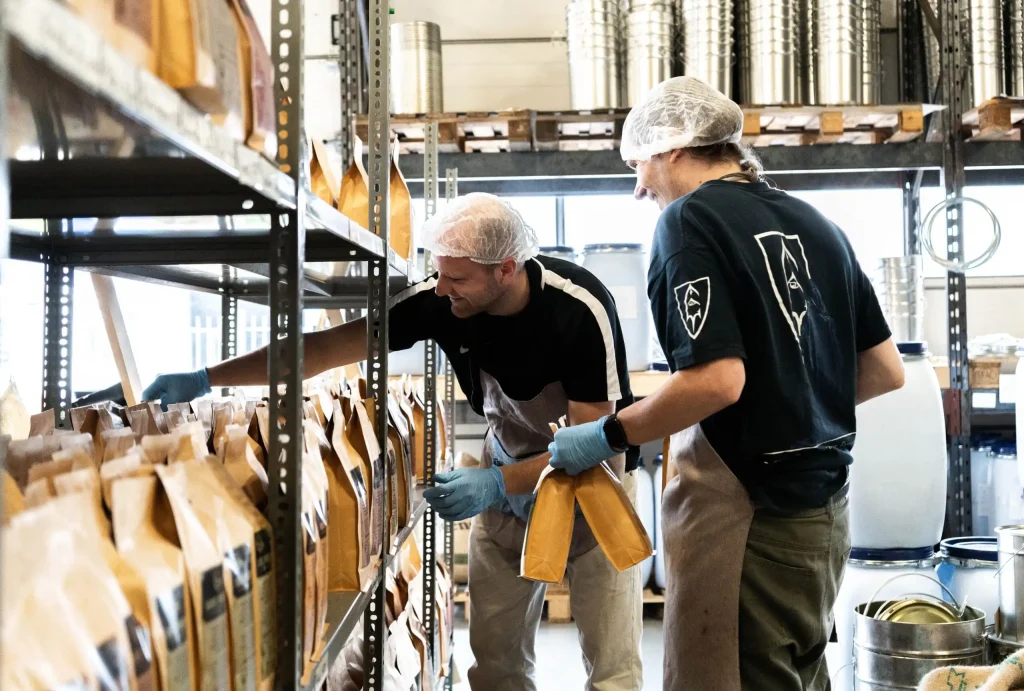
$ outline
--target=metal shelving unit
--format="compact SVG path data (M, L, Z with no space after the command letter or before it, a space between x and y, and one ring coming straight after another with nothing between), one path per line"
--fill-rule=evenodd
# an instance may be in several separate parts
M366 690L381 690L386 636L384 573L419 521L434 518L418 495L412 525L403 531L368 592L330 594L328 646L308 685L301 685L302 554L298 496L302 451L302 311L309 306L367 309L367 383L381 449L387 448L388 294L421 277L410 262L398 259L389 246L389 142L386 134L370 138L369 147L371 214L364 229L306 191L302 125L302 3L274 0L271 55L274 61L279 148L274 163L228 136L157 78L120 56L83 20L57 0L0 0L0 49L10 39L0 86L10 79L3 112L6 140L14 145L5 158L11 228L4 209L3 252L10 229L10 257L45 265L43 406L57 409L59 427L69 427L75 268L220 294L222 303L222 357L236 355L238 300L268 303L271 313L269 373L271 430L268 516L275 530L279 652L278 687L314 690L362 617L365 627ZM369 118L376 133L388 133L389 0L370 0ZM350 123L359 100L357 0L338 0L346 25L341 52L343 121ZM73 219L134 217L152 218L152 227L140 230ZM433 579L434 547L430 539L424 549L425 579ZM434 614L434 587L425 588L425 611ZM208 225L182 222L200 216L217 217ZM426 434L434 435L433 416Z

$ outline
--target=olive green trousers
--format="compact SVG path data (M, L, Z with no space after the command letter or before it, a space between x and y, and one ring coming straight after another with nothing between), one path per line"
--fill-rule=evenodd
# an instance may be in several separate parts
M830 683L824 653L833 625L832 611L850 551L847 491L840 491L825 507L792 514L783 514L763 509L756 510L749 531L743 564L739 608L740 669L742 688L747 691L829 691Z

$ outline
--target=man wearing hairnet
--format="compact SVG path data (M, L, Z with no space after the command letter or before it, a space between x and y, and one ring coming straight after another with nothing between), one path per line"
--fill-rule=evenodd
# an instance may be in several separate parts
M526 523L540 473L548 466L547 446L553 438L549 424L566 415L571 425L594 421L632 403L624 345L614 301L603 285L585 269L567 261L539 256L535 233L509 205L492 195L472 194L459 198L426 224L425 245L437 259L437 273L391 298L389 339L392 350L406 349L423 340L434 338L447 355L472 408L488 422L481 468L442 473L424 495L443 518L454 521L475 517L469 547L470 639L476 663L467 676L474 691L531 691L537 688L533 677L534 643L544 604L545 585L519 578ZM639 566L618 573L605 556L580 512L575 519L567 571L572 612L578 628L590 690L631 691L642 688L640 646L642 604ZM255 385L267 382L267 353L262 349L198 372L160 376L144 392L145 400L188 401L209 392L211 387ZM365 358L366 325L363 319L305 336L305 373L312 375ZM611 462L634 501L638 449L622 447Z
M855 405L903 386L902 362L873 291L841 230L809 205L766 184L757 159L740 142L744 115L736 104L698 79L683 76L659 84L634 108L625 121L620 154L637 171L636 198L654 200L662 210L653 242L647 285L658 335L673 372L666 384L644 400L602 420L558 431L551 446L552 465L577 473L613 455L618 445L643 443L672 435L671 462L676 474L664 493L662 521L667 571L665 622L665 690L788 691L829 688L829 676L823 656L832 627L831 611L850 550L847 509L847 478L855 432Z

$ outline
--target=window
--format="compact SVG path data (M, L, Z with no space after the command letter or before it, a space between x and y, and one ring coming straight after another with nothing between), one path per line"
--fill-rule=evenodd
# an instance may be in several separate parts
M531 197L509 196L502 198L519 212L525 222L531 226L537 235L540 246L556 245L555 214L555 197ZM417 231L417 245L422 247L422 225L425 220L425 204L422 198L412 200L413 218L413 224ZM445 199L439 198L437 204L437 213L441 213L446 203Z
M565 243L580 251L588 244L609 243L632 243L641 244L649 250L660 211L657 205L649 201L638 201L629 194L614 195L573 196L565 198Z

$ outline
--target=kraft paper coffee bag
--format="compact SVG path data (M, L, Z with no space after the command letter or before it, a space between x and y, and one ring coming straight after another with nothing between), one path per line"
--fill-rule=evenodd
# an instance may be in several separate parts
M254 594L254 574L252 569L253 537L251 526L232 501L224 493L210 466L218 462L212 458L207 461L189 461L172 466L168 471L185 472L188 500L207 535L223 556L228 615L228 633L233 691L256 691L258 684L256 661L256 618Z
M193 691L193 659L197 655L189 593L189 585L184 556L177 542L177 532L167 498L157 477L119 478L112 485L112 519L115 542L118 552L140 575L145 583L159 686L163 691Z
M300 519L302 527L301 534L303 541L303 599L302 622L302 655L303 665L302 681L307 684L313 669L313 657L316 649L319 645L319 596L317 588L317 555L320 538L315 516L319 491L304 471L301 486L301 510Z
M333 207L337 207L337 202L340 192L340 184L333 170L324 145L322 141L314 137L311 141L312 154L310 158L310 175L311 191L323 201Z
M3 510L2 523L6 525L11 518L19 514L25 510L25 500L23 494L10 474L4 471L2 476L3 488Z
M6 602L19 604L6 610L3 633L3 673L5 688L86 688L139 689L133 671L131 645L126 627L132 616L130 607L116 579L95 548L94 542L82 528L61 515L55 504L19 515L5 531L3 546L4 552L3 594Z
M268 477L264 468L257 459L253 449L254 443L249 436L246 428L240 425L229 425L226 429L221 445L217 450L218 458L234 482L257 508L265 508L267 501Z
M55 433L55 414L53 409L49 409L30 417L30 427L29 436L40 436L51 435Z
M353 146L353 159L342 177L340 184L340 192L338 196L338 209L342 214L362 227L369 224L369 198L368 177L362 163L362 142L358 137L354 137Z
M210 115L212 120L223 127L230 138L244 142L244 117L238 59L238 30L232 10L226 1L181 0L160 0L160 49L158 57L158 76L171 87L176 89L198 109Z
M109 524L105 515L100 513L96 522L84 520L95 507L95 490L88 492L69 493L52 503L47 509L61 516L65 521L78 524L89 539L94 541L94 549L103 559L116 579L131 609L131 615L126 619L125 626L131 652L131 663L133 678L133 691L151 691L156 688L154 652L152 646L152 628L146 584L141 574L117 551L110 535ZM96 473L92 467L88 472Z
M246 0L233 0L232 5L238 26L239 42L240 91L242 95L245 121L246 144L271 160L275 161L277 144L275 122L274 66Z
M413 467L411 440L408 427L408 422L401 410L396 395L392 391L388 397L388 412L389 422L388 437L396 451L396 485L397 489L396 510L398 527L403 528L410 525L413 509L413 497L415 489L415 478Z
M157 42L159 38L159 24L160 12L157 0L117 0L114 4L113 23L109 38L116 50L139 66L155 74L157 67Z
M115 480L125 477L143 477L155 475L154 467L143 459L143 451L138 447L133 447L125 456L105 462L100 468L99 473L102 489L103 501L108 507L112 507L112 487Z
M208 467L217 478L225 495L230 498L247 521L253 534L252 571L255 575L254 588L257 639L256 656L260 691L273 691L277 657L276 607L276 577L274 557L273 532L269 522L251 503L222 465L210 462Z
M354 447L346 430L347 419L340 400L335 400L332 418L332 453L326 457L326 466L329 482L329 517L328 522L329 546L329 590L334 591L352 591L361 589L372 569L370 555L371 542L368 488L358 450Z
M125 455L136 443L135 435L132 429L124 427L103 431L101 435L104 450L102 460L105 462Z
M653 554L652 544L633 506L621 484L606 464L602 463L576 476L576 498L591 530L611 563L619 572L642 562Z
M358 453L364 469L364 476L370 481L369 508L371 519L371 539L370 552L371 558L375 563L382 553L384 537L386 507L384 505L385 469L383 455L368 415L365 401L354 398L349 400L351 408L346 433L350 438L352 446Z
M390 215L389 244L399 257L408 260L417 257L413 245L411 196L403 175L398 165L399 157L399 148L396 141L393 146L393 157L391 162L390 181Z
M397 539L398 529L398 518L397 520L399 489L398 484L397 451L389 436L385 438L386 442L384 468L384 475L386 487L386 502L383 533L388 552ZM377 436L374 411L374 400L371 398L364 401L364 405L367 409L367 419L370 424L369 430L376 440Z
M208 454L206 435L201 423L194 421L185 424L175 429L171 434L172 440L170 449L167 455L167 462L172 463L180 461L196 460L205 458Z
M181 463L172 463L166 466L156 466L157 473L171 506L179 544L184 555L188 574L196 644L198 659L194 661L193 674L201 691L216 691L230 688L231 678L230 674L227 605L222 557L202 526L188 499L185 469Z
M31 467L37 464L50 461L53 454L61 450L61 438L57 436L49 436L47 437L31 437L27 439L10 441L7 448L6 469L21 490L25 490L29 482L29 474Z
M309 484L314 493L313 512L314 526L317 532L317 537L314 574L315 578L316 615L317 638L313 653L313 660L319 659L327 631L327 611L329 584L329 482L319 449L315 443L303 455L303 481ZM322 435L322 431L315 422L308 420L304 423Z
M530 513L522 554L520 576L531 580L552 583L560 583L564 577L571 544L575 514L576 479L565 472L548 466L542 472L536 491L536 497Z

